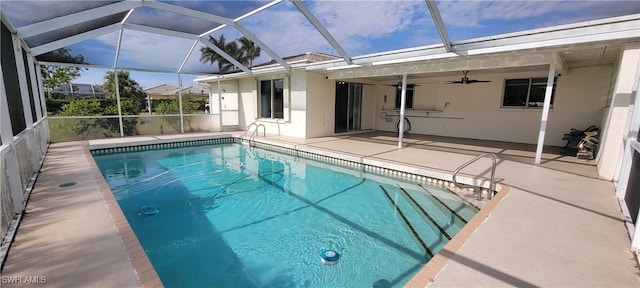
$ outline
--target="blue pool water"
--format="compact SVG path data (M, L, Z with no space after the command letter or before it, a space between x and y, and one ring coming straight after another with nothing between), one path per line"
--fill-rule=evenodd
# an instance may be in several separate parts
M453 237L477 211L442 188L369 174L362 171L328 164L237 144L217 145L99 155L94 156L95 160L163 283L167 287L402 287L448 240L446 235ZM325 248L338 251L340 258L337 265L329 266L320 262L320 255ZM458 214L451 213L445 205Z

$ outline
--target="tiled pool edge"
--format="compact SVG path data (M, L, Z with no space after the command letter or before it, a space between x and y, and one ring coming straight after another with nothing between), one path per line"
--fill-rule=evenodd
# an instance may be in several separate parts
M129 224L106 181L102 175L89 150L88 146L84 146L84 151L97 183L101 194L114 225L119 234L123 245L128 255L129 260L133 267L140 287L164 287L160 279L142 247L138 239Z

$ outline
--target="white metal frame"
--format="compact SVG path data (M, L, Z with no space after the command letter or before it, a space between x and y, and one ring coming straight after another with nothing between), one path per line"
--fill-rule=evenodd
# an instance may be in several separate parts
M638 219L635 219L636 223L633 225L634 219L629 218L631 217L624 200L626 195L630 177L630 173L633 162L634 153L640 153L640 143L638 140L640 125L640 97L638 97L638 91L640 88L640 58L636 66L637 68L631 98L636 100L629 107L629 116L625 128L626 133L623 137L623 145L622 160L619 167L619 180L616 186L616 195L619 200L622 209L626 219L626 223L632 240L631 246L633 250L640 251L640 229L638 229ZM638 213L640 216L640 209Z

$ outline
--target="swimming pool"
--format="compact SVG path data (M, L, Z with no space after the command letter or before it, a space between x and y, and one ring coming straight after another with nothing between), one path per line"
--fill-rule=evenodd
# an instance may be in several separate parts
M478 211L453 194L440 187L370 174L358 169L337 166L239 144L214 145L110 154L94 155L95 160L163 283L167 287L201 286L232 287L360 287L364 286L401 287ZM326 249L338 251L341 256L337 265L329 266L320 262L320 253Z

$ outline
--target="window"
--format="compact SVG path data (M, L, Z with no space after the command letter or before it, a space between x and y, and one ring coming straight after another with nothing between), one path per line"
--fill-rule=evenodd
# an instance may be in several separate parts
M268 80L260 81L260 118L280 119L284 119L284 83L282 79L278 79L276 80Z
M405 108L413 108L413 106L414 84L410 85L407 85L406 90L405 104ZM399 109L401 105L401 97L402 87L398 85L396 91L396 96L395 109Z
M529 79L507 79L505 83L504 97L503 98L502 107L508 107L512 108L516 107L529 108L543 108L547 82L547 78L531 78ZM551 107L553 107L556 84L556 80L555 77L551 97Z

